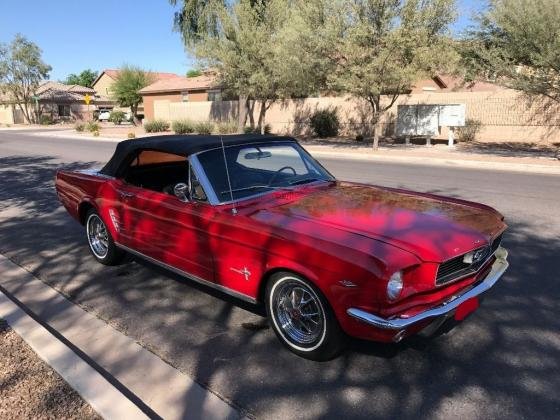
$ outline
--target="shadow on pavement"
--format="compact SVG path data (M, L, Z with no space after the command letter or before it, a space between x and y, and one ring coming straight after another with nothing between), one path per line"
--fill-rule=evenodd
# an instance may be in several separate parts
M70 218L57 202L53 186L53 176L57 166L48 158L13 157L0 159L0 251L72 300L138 341L177 368L258 418L428 418L482 418L557 417L560 409L560 318L558 314L560 291L557 281L557 263L560 247L559 240L535 236L530 225L513 222L503 244L509 249L511 267L502 280L487 295L482 307L465 322L435 339L409 339L398 345L383 345L355 340L341 357L329 362L317 363L299 358L283 348L270 329L264 328L260 310L170 274L145 262L130 261L118 267L103 267L90 256L81 226ZM78 169L92 164L76 162L64 167Z

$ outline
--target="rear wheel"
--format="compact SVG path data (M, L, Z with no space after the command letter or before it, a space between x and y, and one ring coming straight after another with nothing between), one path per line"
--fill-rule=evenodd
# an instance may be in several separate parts
M320 361L328 360L338 355L344 346L344 335L330 306L320 291L313 286L310 282L292 273L284 272L274 274L267 285L266 304L267 314L274 330L279 339L293 352L305 358Z
M116 265L121 261L124 255L123 251L117 248L111 235L105 224L98 213L93 209L91 209L86 216L86 233L90 250L97 261L105 265Z

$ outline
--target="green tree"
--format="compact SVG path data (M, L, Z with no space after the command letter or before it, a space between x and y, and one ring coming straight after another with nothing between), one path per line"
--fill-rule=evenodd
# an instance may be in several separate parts
M174 27L181 35L186 46L191 47L207 35L217 35L218 31L218 23L217 12L220 8L225 7L226 3L224 0L168 0L173 7L180 3L180 9L174 13Z
M48 78L51 67L44 62L41 57L42 51L37 45L30 41L21 34L17 34L14 39L10 44L0 44L0 88L4 93L8 93L21 110L27 122L30 123L37 119L35 114L31 111L32 107L33 96L41 81Z
M187 71L186 76L188 78L197 77L202 75L202 71L201 71L197 69L191 69Z
M462 63L468 79L491 79L497 83L509 88L515 89L527 94L529 98L540 99L553 104L560 103L560 3L556 0L492 0L489 8L478 21L478 25L471 30L462 44Z
M130 108L133 121L135 125L139 123L137 115L138 106L142 101L142 97L139 93L139 90L154 82L153 76L149 73L135 66L125 65L119 71L118 75L110 89L111 95L119 104L121 106Z
M98 72L93 71L90 69L87 69L78 74L70 74L63 83L70 85L78 85L91 88L98 75Z
M432 75L450 65L455 59L455 54L446 31L449 25L454 19L454 0L354 0L340 3L331 21L334 26L322 34L323 42L333 46L329 54L335 65L328 81L331 89L363 99L370 105L370 122L373 132L374 148L378 147L379 132L376 126L380 118L395 102L402 93L407 91L418 78Z
M275 101L295 97L301 97L317 91L317 71L314 60L307 59L304 50L293 47L299 44L307 24L299 6L306 2L279 0L240 0L227 5L217 2L212 3L205 12L207 16L212 15L211 21L217 24L202 32L198 32L184 44L205 67L215 68L219 75L221 83L229 93L239 96L241 107L250 101L256 101L259 105L257 129L263 131L265 126L266 112ZM250 105L244 110L248 110L251 127L256 123L253 114L254 106ZM188 30L181 33L191 34Z

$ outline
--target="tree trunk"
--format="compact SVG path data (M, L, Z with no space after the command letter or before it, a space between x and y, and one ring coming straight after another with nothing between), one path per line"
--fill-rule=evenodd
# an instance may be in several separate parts
M134 126L138 126L140 124L140 120L138 119L137 114L138 105L133 105L129 108L131 109L132 118L132 122Z
M28 108L26 103L22 103L22 102L18 100L17 105L20 109L21 110L25 120L26 120L28 124L32 124L34 122L33 121L30 114L29 113Z
M373 148L376 152L378 150L379 146L379 135L378 130L376 125L378 124L374 123L373 128Z
M251 129L254 130L255 128L254 109L256 101L249 98L247 100L247 106L249 121Z
M257 127L259 131L261 134L265 134L265 121L267 108L266 104L267 100L265 99L261 101L261 106L260 106L258 123Z
M247 103L248 99L246 95L240 95L238 99L238 131L239 133L243 133L245 124L247 117Z
M379 122L381 110L380 105L380 96L372 96L367 98L367 99L372 109L372 114L371 121L372 125L373 145L373 149L378 151L379 145L379 134L377 126L378 122Z

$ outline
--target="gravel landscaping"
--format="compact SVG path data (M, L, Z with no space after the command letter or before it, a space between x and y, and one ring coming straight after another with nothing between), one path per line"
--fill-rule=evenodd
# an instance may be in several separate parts
M13 419L45 419L49 418L80 419L100 419L99 415L51 368L37 356L34 352L4 321L0 319L0 418L4 420Z

